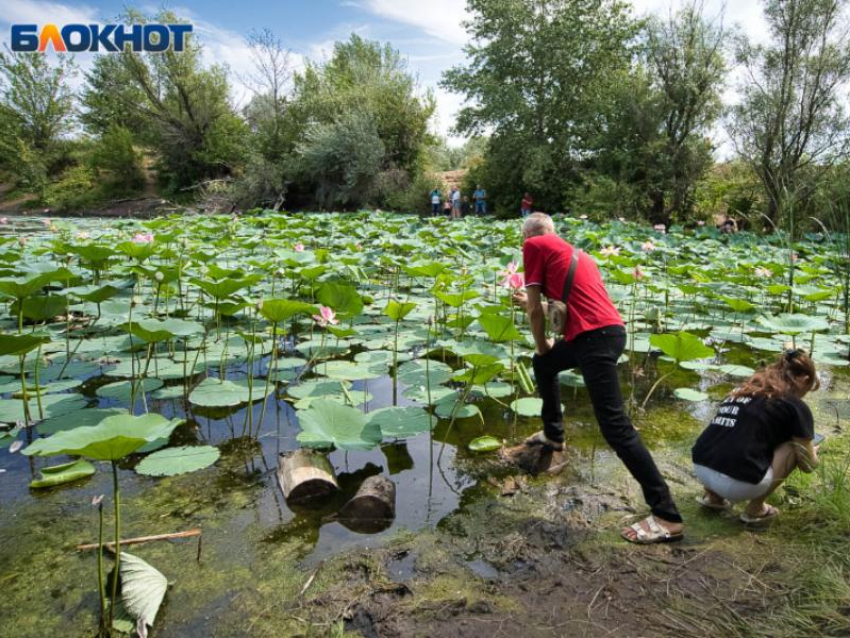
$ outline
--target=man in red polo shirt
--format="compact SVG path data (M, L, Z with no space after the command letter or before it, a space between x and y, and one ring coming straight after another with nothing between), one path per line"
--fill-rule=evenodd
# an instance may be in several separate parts
M541 296L554 300L561 300L573 253L576 249L557 235L551 217L542 213L532 213L523 223L523 258L527 294L519 293L513 299L527 310L536 347L533 363L536 383L543 405L541 414L544 429L528 439L525 444L559 450L564 448L564 430L558 373L575 367L581 370L601 432L641 487L653 515L623 530L623 536L632 543L651 543L682 539L682 519L673 501L668 487L649 453L625 412L619 382L617 363L626 345L626 333L623 320L609 297L596 264L589 256L580 252L567 302L568 314L563 337L556 342L546 337L546 320Z

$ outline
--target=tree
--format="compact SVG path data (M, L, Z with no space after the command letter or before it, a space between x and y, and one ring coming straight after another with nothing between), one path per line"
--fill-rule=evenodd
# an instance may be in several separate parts
M725 33L721 24L716 24L703 18L701 1L697 0L666 20L651 17L647 26L646 51L646 63L652 75L653 83L660 93L658 108L662 123L663 144L661 151L669 168L660 187L649 193L652 202L651 221L669 223L671 214L684 214L690 208L693 191L698 181L712 164L710 144L706 141L706 135L721 113L721 91L726 68L723 52Z
M848 0L766 0L765 13L772 40L768 45L753 44L745 36L739 39L736 56L746 73L746 81L739 86L741 102L733 108L729 130L739 155L750 163L762 182L766 195L768 217L775 223L785 213L805 203L814 191L823 172L848 155L848 117L842 105L843 91L850 76L850 49L847 44L849 32L845 13Z
M300 127L303 132L295 157L299 161L293 162L294 176L302 186L311 186L317 200L325 206L337 204L347 206L364 204L386 174L407 173L407 184L414 183L422 169L426 148L435 142L427 127L435 108L433 96L428 92L422 97L416 80L397 51L390 46L352 35L348 41L336 43L330 60L323 64L308 63L305 72L294 77L294 95L285 116L295 130Z
M63 133L69 132L73 128L74 94L69 84L77 71L72 57L58 56L52 61L43 53L0 52L0 103L6 113L15 123L18 137L38 151L44 152L50 150Z
M293 69L290 52L270 30L253 31L247 38L247 44L251 51L253 70L240 79L251 90L253 95L243 114L252 132L248 155L247 164L239 181L241 191L236 197L255 206L259 203L271 205L277 211L283 205L288 185L290 160L297 138L303 127L286 116L292 90Z
M83 99L88 111L85 120L95 131L102 132L115 125L138 131L139 141L149 145L158 155L159 172L169 191L185 190L204 180L229 175L243 160L243 143L246 132L244 123L234 112L229 102L229 87L225 70L218 66L203 68L201 60L201 48L190 36L183 52L139 53L126 50L118 54L98 57L88 78L90 82ZM169 12L163 11L155 17L155 22L174 23L180 20ZM124 20L128 22L146 22L146 17L131 11ZM132 128L139 122L140 128Z
M498 206L516 210L524 189L533 192L537 206L557 210L567 205L566 190L579 179L578 169L598 125L598 93L609 74L629 67L638 26L630 16L628 5L618 0L468 0L467 7L473 18L465 26L472 42L465 47L468 63L447 71L441 85L464 96L469 104L461 110L456 127L461 134L491 133L488 147L485 185Z

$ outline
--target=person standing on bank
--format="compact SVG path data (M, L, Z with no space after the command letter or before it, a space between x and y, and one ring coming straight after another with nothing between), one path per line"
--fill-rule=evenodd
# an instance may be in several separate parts
M452 214L452 219L461 219L461 195L460 190L456 187L454 187L451 192Z
M430 194L432 209L432 216L438 216L440 213L441 198L442 196L440 191L437 187Z
M479 185L478 184L474 192L473 196L475 204L475 215L485 215L487 211L486 206L486 190Z
M683 536L683 523L667 485L650 454L625 412L617 369L618 360L626 345L626 333L623 320L608 295L595 262L558 236L551 218L543 213L532 213L523 222L523 260L527 292L514 295L514 301L526 309L536 347L533 363L535 380L543 405L541 415L545 429L526 440L526 446L543 446L556 452L564 449L564 429L558 373L578 367L581 371L603 436L641 486L644 497L652 512L647 518L622 530L622 536L631 543L646 544L681 540ZM563 300L565 288L569 288L567 299L568 312L562 337L556 341L547 338L542 296L554 300Z
M716 415L698 439L692 450L696 476L704 486L704 494L696 500L706 508L722 511L731 509L735 502L749 501L739 520L748 524L763 523L777 516L780 510L764 502L796 468L809 474L818 466L818 448L814 443L814 424L812 412L803 399L807 393L820 387L815 365L807 353L794 348L785 352L778 361L758 371L731 392L719 407Z

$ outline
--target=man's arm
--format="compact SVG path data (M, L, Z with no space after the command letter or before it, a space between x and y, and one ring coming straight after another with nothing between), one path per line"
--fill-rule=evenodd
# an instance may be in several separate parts
M546 335L546 319L541 297L541 293L540 286L529 286L527 289L527 296L526 309L528 316L532 333L536 346L536 351L538 355L546 355L552 347L552 340L548 339Z

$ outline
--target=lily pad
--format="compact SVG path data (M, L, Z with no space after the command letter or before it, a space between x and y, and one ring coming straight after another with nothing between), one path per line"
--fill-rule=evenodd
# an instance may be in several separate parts
M136 628L143 628L139 635L147 635L146 627L152 627L167 590L168 586L168 581L164 575L143 560L133 555L122 552L119 570L121 578L121 603L130 616L136 620Z
M524 397L526 398L521 398L511 403L511 409L521 416L528 417L532 417L539 416L541 412L543 403L542 399L534 397Z
M230 407L240 405L249 401L258 401L265 398L265 383L255 380L253 384L253 389L249 389L248 380L222 380L210 377L201 382L189 395L189 401L194 405L207 408ZM269 393L273 392L275 387L269 383Z
M106 418L120 414L126 414L126 410L121 408L85 408L62 415L50 418L38 423L37 428L38 433L43 435L52 434L63 430L67 430L78 427L90 427L98 424Z
M54 394L43 396L41 400L43 411L44 419L58 417L83 408L87 405L88 401L85 397L79 394ZM14 399L1 399L0 404L0 422L15 423L24 419L23 408L23 401ZM31 416L35 419L39 418L38 404L36 398L31 398L28 403Z
M691 402L699 402L708 400L709 396L702 392L688 388L679 388L674 391L674 395L679 399Z
M170 448L156 452L146 457L136 466L135 471L140 474L148 476L172 476L200 470L210 466L220 458L220 452L216 447L208 446L185 446Z
M492 436L483 436L472 440L468 445L469 449L476 452L488 452L500 449L502 446L501 442L496 438Z
M298 413L300 423L302 430L297 436L297 440L307 447L318 448L329 448L335 446L340 449L353 450L370 450L382 441L382 436L379 424L367 421L366 416L358 409L325 399L314 400L309 408Z
M125 402L130 401L133 384L129 381L119 381L102 386L97 389L96 393L100 398L109 399ZM140 397L141 392L149 393L159 389L164 385L161 380L153 378L146 378L141 383L136 380L135 385L136 399Z
M406 438L430 431L432 417L424 408L412 407L388 407L371 412L368 416L368 423L379 427L383 437L392 438Z
M80 480L93 475L96 471L94 466L86 460L82 459L75 461L50 467L46 467L40 470L40 478L31 481L30 488L39 489L51 487Z

